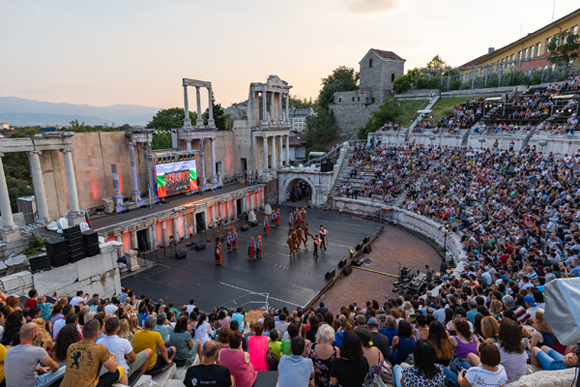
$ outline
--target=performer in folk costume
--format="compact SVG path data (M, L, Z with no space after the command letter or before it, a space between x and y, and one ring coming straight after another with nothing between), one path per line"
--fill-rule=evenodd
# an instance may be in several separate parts
M319 234L319 235L321 242L321 249L327 250L326 243L326 236L330 233L325 229L324 229L323 225L320 225Z
M271 223L272 227L274 227L278 225L276 221L276 211L273 210L271 214Z
M228 252L231 252L233 248L233 240L232 233L229 231L228 231L226 239L227 244L228 248Z
M257 236L255 244L256 256L258 258L263 258L262 251L262 242L261 235L258 235L258 238Z
M289 228L292 230L294 227L294 222L293 213L290 213L289 216Z
M280 224L280 211L279 207L276 211L276 226L279 226Z
M314 246L313 256L315 257L319 257L318 252L318 247L320 246L321 242L319 237L317 235L313 242Z
M306 211L304 206L302 206L301 213L302 222L304 223L306 220Z
M305 223L303 227L304 237L306 241L308 240L308 236L309 236L314 240L315 238L313 234L309 233L309 227L308 223Z
M292 233L292 237L294 241L295 250L298 255L301 252L300 247L300 240L298 239L297 232L294 230Z
M268 235L269 229L269 221L268 216L265 216L264 223L264 229L265 235Z
M294 240L291 233L289 233L288 236L287 243L289 247L290 251L290 257L293 257L293 255L296 249L295 247Z
M222 265L223 259L222 250L221 239L217 237L216 242L215 253L215 257L214 262L218 265Z
M307 239L305 239L303 235L303 231L301 226L298 227L297 236L298 238L301 243L303 243L305 248L307 248L306 241L307 243Z
M254 239L255 238L251 237L248 243L248 253L250 261L255 259L255 244Z
M232 237L233 241L232 242L233 248L235 251L238 247L238 241L236 229L234 228L232 233Z
M302 220L300 212L301 211L297 211L295 214L295 218L297 227L300 227L302 223Z
M299 214L300 212L299 208L297 205L295 208L294 214Z

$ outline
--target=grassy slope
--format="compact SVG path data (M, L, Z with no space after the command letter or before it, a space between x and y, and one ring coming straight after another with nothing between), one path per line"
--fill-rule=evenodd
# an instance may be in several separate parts
M398 101L401 106L403 113L399 122L404 127L409 127L411 123L411 119L417 110L422 107L426 100L401 100L403 101Z

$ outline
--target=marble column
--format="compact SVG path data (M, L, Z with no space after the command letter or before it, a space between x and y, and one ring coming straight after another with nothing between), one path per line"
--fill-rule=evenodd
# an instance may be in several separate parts
M193 234L197 234L197 224L196 222L195 209L192 213L192 232Z
M199 141L200 151L201 171L201 187L198 187L198 189L205 190L207 189L206 182L205 166L204 157L204 139L200 139Z
M285 94L286 100L286 104L285 108L286 112L286 121L289 121L289 94Z
M150 250L154 250L156 249L158 244L157 241L156 224L154 224L150 226Z
M279 148L280 150L278 163L279 167L282 167L284 162L283 159L283 136L279 136Z
M267 122L267 92L265 88L265 86L262 92L262 122Z
M38 223L42 224L46 224L50 222L50 218L43 179L42 170L39 155L43 152L39 151L33 151L29 153L30 167L33 181L33 185L38 214Z
M184 85L184 109L185 113L184 122L184 127L188 127L191 126L191 121L189 117L189 109L187 85Z
M233 202L233 207L234 217L237 217L237 201L234 197Z
M215 140L213 137L211 140L210 138L211 148L211 152L212 172L212 179L214 180L214 184L217 188L218 184L218 179L216 171L216 164L215 145Z
M138 182L138 177L136 164L135 149L135 143L131 142L128 143L129 147L130 159L131 169L133 188L132 197L132 201L139 203L141 199L140 194Z
M192 140L186 140L186 149L187 151L191 151L192 149L192 143L191 145Z
M263 188L261 191L260 189L260 207L264 207L265 205L265 200L264 195L265 193Z
M288 166L290 166L289 145L289 135L286 135L286 148L285 152L286 164Z
M276 136L273 136L271 137L272 141L272 169L277 169L276 150Z
M279 123L281 123L283 122L282 105L282 100L283 94L279 93L278 94L278 115L277 119Z
M181 238L180 232L179 229L179 223L178 218L177 216L173 218L173 235L176 241L180 240Z
M264 133L263 141L264 147L263 145L264 157L264 165L263 170L266 171L268 170L268 138Z
M164 248L169 242L169 237L167 227L167 220L163 220L162 223L163 242Z
M210 127L215 127L215 123L213 115L213 105L212 94L212 90L211 88L207 88L208 92L208 108L209 112L208 125Z
M271 92L270 95L270 111L271 123L275 123L277 121L275 113L275 92Z
M74 164L72 156L72 149L63 149L64 162L66 181L68 193L69 200L70 210L69 214L73 215L80 215L80 208L79 204L77 191L76 180L74 170Z
M131 230L132 238L132 249L136 251L139 251L138 246L138 237L137 230Z
M201 111L201 106L200 87L198 86L196 86L196 96L197 108L197 112L196 127L203 127L203 121Z
M11 208L9 194L6 181L2 160L4 153L0 153L0 208L2 215L3 227L1 228L5 231L9 231L17 229L17 228L13 220L13 216Z
M117 250L118 257L123 257L125 252L124 243L122 247L121 245ZM117 242L123 243L123 241L121 235L116 235L116 238Z

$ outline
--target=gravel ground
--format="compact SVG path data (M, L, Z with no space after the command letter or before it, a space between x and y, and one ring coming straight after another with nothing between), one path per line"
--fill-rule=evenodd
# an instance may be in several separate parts
M403 266L411 268L413 274L418 270L425 271L424 266L428 265L437 273L441 260L440 256L430 244L414 234L403 229L390 225L385 225L383 232L372 244L372 251L364 257L373 261L369 265L363 264L363 268L369 269L389 274L398 275L399 266L397 262L400 262ZM375 299L382 305L387 299L396 297L392 291L393 283L398 279L353 268L352 275L340 277L330 290L323 294L318 301L323 301L331 311L338 313L341 306L347 306L355 300L361 308L366 302Z

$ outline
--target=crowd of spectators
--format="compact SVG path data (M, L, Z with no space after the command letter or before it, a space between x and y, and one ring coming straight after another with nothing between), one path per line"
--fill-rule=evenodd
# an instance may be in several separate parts
M346 183L341 186L337 187L337 196L347 196L356 199L360 196L373 199L377 198L389 202L413 185L422 172L427 171L434 160L438 159L440 153L434 150L429 152L426 147L419 145L406 146L406 145L356 143L353 155L348 161L348 166L351 178L359 178L364 180L361 187L353 187Z

